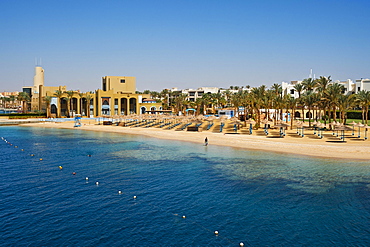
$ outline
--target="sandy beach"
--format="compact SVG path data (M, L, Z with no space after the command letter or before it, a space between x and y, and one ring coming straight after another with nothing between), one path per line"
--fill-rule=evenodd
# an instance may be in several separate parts
M339 138L334 136L329 131L325 134L323 140L314 135L312 130L305 131L305 138L296 134L296 130L287 130L285 138L278 138L278 130L270 131L270 135L266 137L258 131L254 131L253 135L238 133L239 134L227 133L220 133L208 131L199 132L183 131L168 130L157 128L126 127L107 125L98 125L92 122L83 122L82 126L75 128L73 122L65 122L61 123L49 122L23 124L20 126L29 126L45 128L61 128L81 130L107 132L124 134L141 135L164 139L184 141L202 144L207 136L210 145L216 145L253 150L259 150L308 156L326 158L358 160L366 160L370 159L370 141L365 141L364 138L347 138L345 143L341 142ZM352 133L346 133L347 137Z

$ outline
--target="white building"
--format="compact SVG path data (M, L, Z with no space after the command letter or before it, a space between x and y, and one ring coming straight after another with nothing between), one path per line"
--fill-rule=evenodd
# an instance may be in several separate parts
M297 98L299 97L298 93L295 89L294 87L297 83L298 84L302 83L302 81L291 81L290 83L288 82L282 82L282 94L285 95L290 95L292 97Z
M345 96L346 95L354 94L355 92L355 83L350 79L345 80L347 81L340 81L338 80L333 83L337 83L343 85L345 89L344 92Z
M182 94L183 93L188 95L187 100L191 101L189 102L194 102L197 100L195 99L201 98L205 94L210 94L217 93L219 92L219 88L215 87L202 87L195 90L193 89L188 89L182 90Z
M361 79L363 78L356 80L355 87L355 93L359 93L358 92L363 90L370 91L370 79Z

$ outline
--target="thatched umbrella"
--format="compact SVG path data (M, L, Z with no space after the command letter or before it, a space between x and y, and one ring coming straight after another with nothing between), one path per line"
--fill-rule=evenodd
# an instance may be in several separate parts
M285 133L285 129L290 126L290 125L284 122L281 122L273 126L276 128L277 128L281 129L279 131L280 137L282 137L286 135Z
M370 126L366 125L364 126L365 130L365 135L364 140L365 140L369 139L367 137L367 132L369 128L370 130Z
M348 126L344 125L337 125L335 128L336 131L341 131L341 135L340 140L341 138L344 143L344 141L345 131L350 130L352 130L352 128Z
M354 125L354 127L358 127L358 138L360 138L360 128L364 127L365 125L361 123L358 123Z
M245 123L250 125L249 129L249 133L252 134L253 130L253 125L256 124L255 120L251 119L249 119L245 121Z

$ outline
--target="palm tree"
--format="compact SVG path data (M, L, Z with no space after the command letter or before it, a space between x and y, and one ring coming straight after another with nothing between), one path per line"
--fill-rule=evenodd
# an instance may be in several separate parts
M11 103L12 101L11 108L14 108L15 103L16 99L16 96L12 95L9 96L10 101Z
M86 104L85 113L87 117L90 117L90 105L91 101L93 98L94 97L90 94L86 93L86 97L85 95L86 100Z
M319 94L320 100L319 104L321 105L321 109L323 110L324 121L326 125L327 116L326 113L329 103L327 95L327 89L331 82L331 76L326 77L320 76L320 78L318 79L316 79L317 85L317 90Z
M46 107L46 117L49 118L51 114L50 111L50 105L52 98L51 96L45 96L43 99L44 103L45 101Z
M79 111L82 117L83 107L83 97L86 95L83 93L77 93L80 98L79 101L80 99L80 108L76 110Z
M74 91L70 90L65 92L67 95L68 96L64 98L67 100L68 116L69 118L71 115L71 113L73 108L71 100L72 100L73 96L75 93Z
M30 97L28 93L24 92L20 92L18 95L17 99L22 102L22 107L23 113L26 113L27 111L27 104L30 100Z
M309 91L310 92L314 91L314 90L317 85L317 84L316 80L314 80L311 78L306 78L308 79L304 79L302 82L303 87L305 91Z
M184 106L185 108L187 107L183 105L184 102L188 102L186 101L187 95L188 94L180 94L179 96L178 94L178 98L177 96L174 101L175 101L175 112L179 113L179 111L183 110Z
M291 129L293 129L293 123L295 119L295 110L297 106L298 101L299 100L295 98L288 95L286 95L286 101L287 109L291 109Z
M163 98L163 107L164 109L168 109L169 107L169 101L170 91L166 89L163 89L159 94L161 98L162 100Z
M302 110L301 108L302 112L302 121L304 121L304 103L302 101L301 96L302 92L304 89L304 88L303 84L299 83L295 85L294 84L294 89L297 91L298 95L298 102L301 106Z
M354 104L356 99L354 94L350 95L343 95L343 94L339 96L338 101L338 107L341 114L340 115L341 121L344 125L346 122L346 112L351 109L353 108Z
M231 100L232 105L234 106L235 116L237 116L239 106L241 106L242 99L242 95L239 91L238 93L232 95Z
M297 84L296 85L295 83L294 88L298 94L299 99L301 96L302 90L303 92L304 86L300 83Z
M259 116L261 115L260 110L265 106L264 103L264 99L266 96L266 87L267 86L263 85L257 88L252 88L251 93L252 106L257 116L256 123L256 127L259 128L260 124L261 117Z
M358 103L362 110L362 123L363 123L367 124L368 118L368 114L370 102L370 91L362 90L358 92L356 96L356 102Z
M305 92L302 98L303 98L303 101L308 108L309 128L310 126L311 128L311 121L312 115L311 111L313 106L316 102L316 98L315 96L316 94L309 90Z
M329 103L329 108L331 107L332 112L333 116L333 120L336 121L336 109L338 102L338 100L340 96L344 90L344 86L340 84L336 83L329 85L327 91L327 96ZM329 121L330 119L330 113L329 115Z
M56 90L54 94L54 97L55 95L58 99L58 106L57 113L57 117L61 117L61 100L63 96L64 92L60 90Z

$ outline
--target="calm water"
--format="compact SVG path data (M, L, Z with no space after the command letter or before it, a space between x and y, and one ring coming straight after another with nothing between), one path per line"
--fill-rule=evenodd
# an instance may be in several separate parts
M370 246L370 162L352 162L324 159L318 159L261 152L253 152L213 146L204 147L200 145L142 137L82 131L78 129L69 130L17 127L0 127L0 137L4 137L11 145L0 139L1 158L0 163L0 246L239 246L240 241L249 246Z

